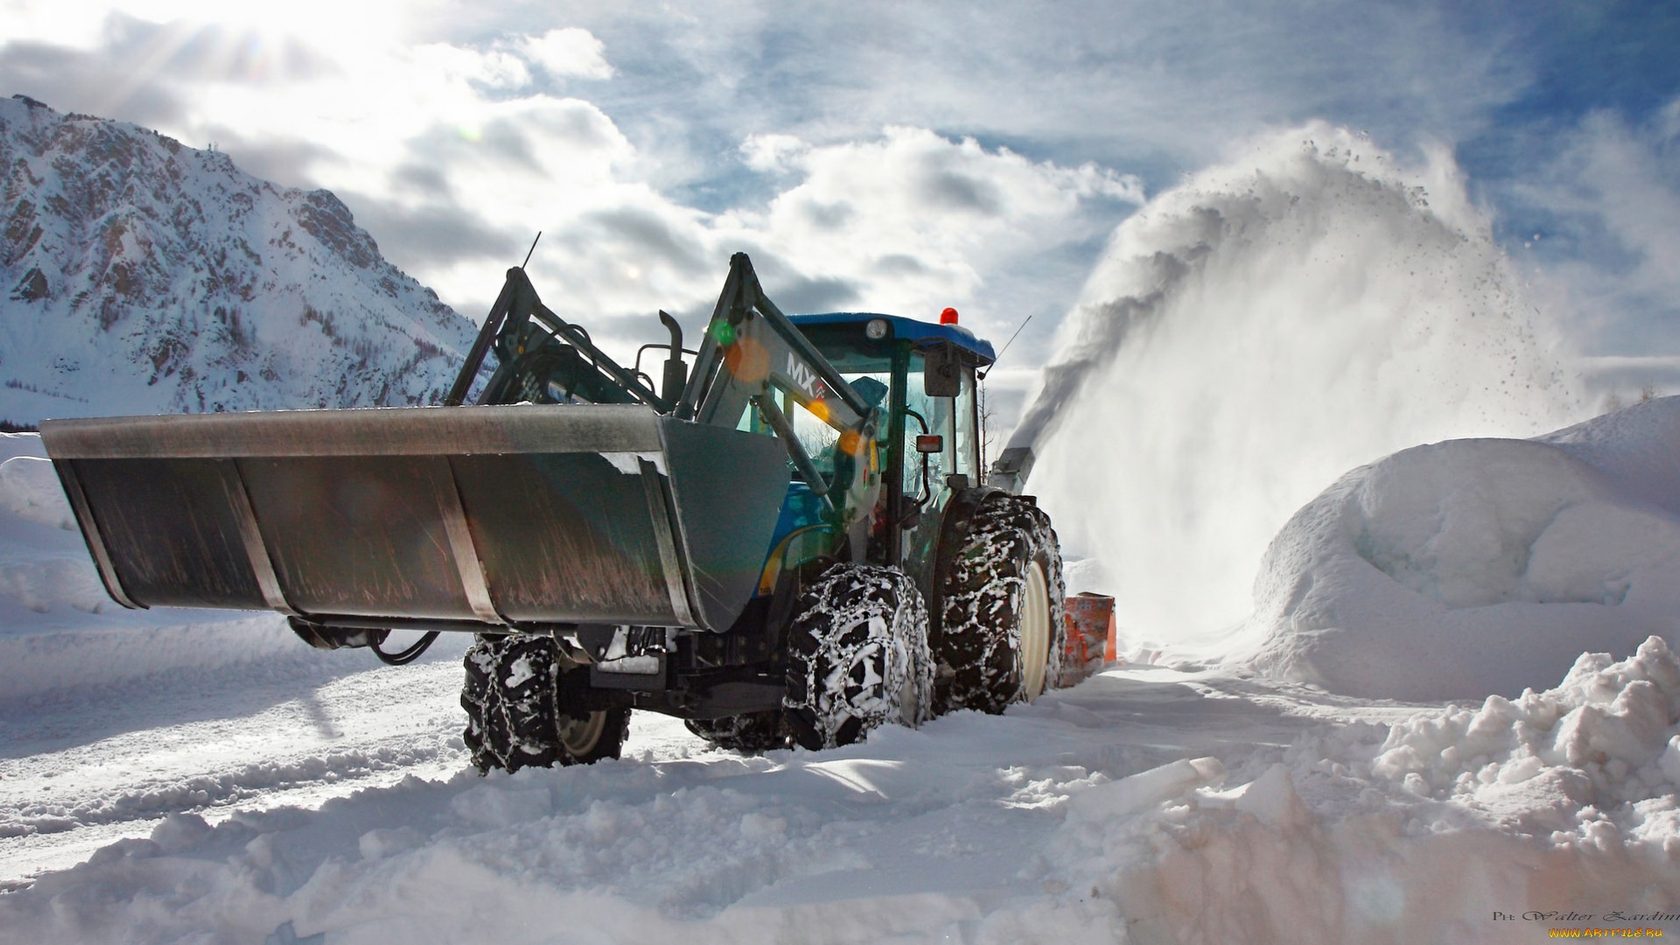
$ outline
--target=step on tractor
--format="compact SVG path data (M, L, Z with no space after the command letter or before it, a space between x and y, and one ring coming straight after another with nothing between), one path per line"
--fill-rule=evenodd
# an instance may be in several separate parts
M947 312L937 324L881 314L784 315L765 294L746 254L737 254L701 343L685 349L677 321L661 311L669 342L644 346L628 370L542 303L522 267L512 269L443 406L45 421L41 433L107 591L121 605L273 609L316 648L367 647L388 664L411 662L443 631L475 635L465 658L465 742L480 771L596 761L620 754L632 709L675 715L704 740L735 751L845 746L886 722L910 725L962 708L996 713L1059 682L1063 665L1062 559L1049 518L1020 489L1031 466L1030 450L1012 447L983 479L977 381L996 356ZM650 351L665 352L658 385L638 365ZM420 631L404 649L387 648L389 633Z

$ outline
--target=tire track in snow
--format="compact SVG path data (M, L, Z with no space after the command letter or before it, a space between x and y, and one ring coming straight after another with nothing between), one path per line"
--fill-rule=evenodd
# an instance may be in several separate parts
M416 746L387 745L330 751L322 755L299 757L277 762L258 762L227 771L155 782L106 797L80 798L68 804L56 802L29 802L0 814L0 838L66 831L89 825L148 819L178 812L200 812L286 790L309 786L358 781L382 772L405 771L426 763L450 763L464 757L456 738L435 738Z
M175 813L197 813L214 821L238 811L292 805L312 807L363 788L393 784L410 775L445 779L468 765L459 734L464 719L457 703L462 668L452 651L400 669L374 667L324 679L318 667L303 663L274 675L207 678L190 670L140 687L124 686L99 696L11 710L3 721L13 744L13 757L0 758L0 884L10 885L43 869L69 865L99 846L124 836L145 836L158 820ZM334 655L352 661L358 653Z

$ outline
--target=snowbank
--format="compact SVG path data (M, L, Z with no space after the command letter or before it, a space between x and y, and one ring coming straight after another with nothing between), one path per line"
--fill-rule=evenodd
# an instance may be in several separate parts
M1263 560L1248 638L1264 637L1252 664L1271 674L1365 697L1439 700L1516 694L1561 676L1583 650L1630 651L1649 635L1680 640L1680 397L1641 404L1534 440L1463 439L1409 449L1349 473L1298 512L1276 537Z
M1664 641L1652 637L1621 663L1604 654L1583 655L1556 689L1423 712L1390 725L1354 724L1308 733L1258 776L1200 785L1188 761L1090 790L1074 799L1049 857L1070 876L1103 877L1094 887L1117 900L1134 941L1247 943L1300 942L1534 941L1552 927L1677 928L1680 916L1680 663ZM1174 774L1191 791L1164 799L1140 818L1129 784Z

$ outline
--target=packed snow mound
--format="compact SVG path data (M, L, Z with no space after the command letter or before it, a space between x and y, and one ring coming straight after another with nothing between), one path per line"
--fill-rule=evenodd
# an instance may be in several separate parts
M1494 694L1479 707L1459 706L1393 726L1369 768L1372 778L1396 783L1414 795L1452 801L1456 807L1478 812L1498 825L1549 839L1553 844L1609 849L1625 847L1643 856L1674 859L1680 851L1680 662L1662 638L1650 637L1631 658L1617 663L1606 653L1582 654L1557 688L1537 693L1529 689L1513 701Z
M1474 439L1415 447L1349 473L1298 512L1271 543L1256 582L1252 636L1264 638L1254 664L1282 678L1314 683L1340 693L1370 697L1433 700L1515 694L1560 676L1584 649L1630 651L1649 635L1676 640L1680 627L1680 397L1641 404L1535 440Z
M1511 700L1492 695L1481 705L1428 709L1387 724L1358 722L1311 730L1295 740L1276 763L1257 771L1209 772L1208 759L1181 761L1088 790L1068 803L1067 823L1052 841L1047 859L1096 882L1095 890L1116 898L1133 941L1246 943L1307 942L1532 941L1559 927L1671 928L1680 876L1680 663L1663 639L1652 637L1621 663L1604 653L1582 655L1558 687Z

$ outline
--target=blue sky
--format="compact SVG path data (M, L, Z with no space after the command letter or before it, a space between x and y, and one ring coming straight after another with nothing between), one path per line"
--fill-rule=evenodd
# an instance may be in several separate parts
M1016 357L1042 363L1056 322L1071 307L1113 228L1157 192L1236 153L1245 140L1319 119L1357 131L1404 160L1435 144L1451 150L1511 259L1562 314L1574 342L1588 354L1680 354L1680 4L1599 2L1449 3L790 3L583 4L299 1L257 9L200 0L0 0L0 92L29 94L56 108L133 121L201 147L214 144L250 172L284 184L334 189L394 261L476 320L538 229L546 232L531 269L550 304L612 337L656 336L650 314L660 306L694 319L717 294L731 251L752 251L770 292L788 309L861 307L924 315L955 304L971 324L1000 340L1031 314Z

